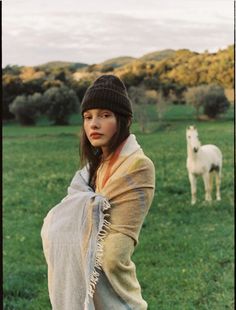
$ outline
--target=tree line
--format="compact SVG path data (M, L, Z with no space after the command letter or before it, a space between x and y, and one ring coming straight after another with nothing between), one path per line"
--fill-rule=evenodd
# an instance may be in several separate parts
M22 124L29 125L35 124L37 119L40 115L45 115L56 124L68 124L70 114L78 111L80 103L87 88L95 78L102 74L111 73L120 77L124 82L135 105L152 104L156 103L160 114L167 104L192 104L196 109L196 114L203 113L213 118L227 110L229 103L224 94L224 89L233 87L234 83L233 64L233 45L216 53L198 53L187 50L179 50L167 55L160 60L150 59L146 60L140 59L131 60L126 64L95 64L91 65L69 64L50 66L21 67L16 65L6 66L3 70L3 90L2 105L3 119L7 120L15 118Z

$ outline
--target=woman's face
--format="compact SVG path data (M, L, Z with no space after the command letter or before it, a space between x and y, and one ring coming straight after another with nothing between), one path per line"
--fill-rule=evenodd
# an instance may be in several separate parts
M91 144L95 147L101 147L104 156L108 155L108 146L111 139L117 130L117 120L114 113L112 111L105 109L91 109L84 112L83 116L84 120L84 129L87 137Z

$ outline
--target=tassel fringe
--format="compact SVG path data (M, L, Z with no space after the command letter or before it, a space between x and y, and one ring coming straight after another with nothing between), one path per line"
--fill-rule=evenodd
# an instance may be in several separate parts
M103 251L103 242L105 238L107 235L110 223L109 221L104 218L110 217L108 213L104 214L103 224L101 229L98 234L97 242L97 246L95 262L93 273L91 274L88 292L88 295L92 298L94 294L97 282L98 282L99 276L99 272L95 269L101 270ZM104 199L102 209L104 211L110 209L111 207L108 201Z

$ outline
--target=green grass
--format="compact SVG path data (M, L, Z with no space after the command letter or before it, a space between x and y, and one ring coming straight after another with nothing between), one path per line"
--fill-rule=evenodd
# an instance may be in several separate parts
M212 310L233 309L233 239L234 175L233 122L229 119L207 122L197 122L186 117L181 120L176 116L182 114L177 110L170 116L167 126L148 134L142 134L137 124L133 124L132 129L146 154L153 160L156 168L156 188L154 200L141 232L139 244L133 256L137 269L137 275L142 287L143 295L151 310L189 310L193 309ZM42 126L25 128L13 124L3 127L3 227L4 249L3 253L4 273L4 309L41 310L51 309L47 289L47 271L41 243L40 232L44 218L48 211L64 197L68 186L75 172L79 167L79 142L78 137L79 127L75 125L67 127ZM222 201L205 204L203 200L204 195L202 180L198 180L198 203L193 207L190 203L190 188L185 166L186 156L185 127L193 122L197 125L202 143L212 143L219 146L224 155L222 186Z

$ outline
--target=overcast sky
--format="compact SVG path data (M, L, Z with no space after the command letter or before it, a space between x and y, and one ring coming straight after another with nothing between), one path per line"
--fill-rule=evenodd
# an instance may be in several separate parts
M206 50L213 52L226 47L234 43L234 0L123 0L9 0L4 0L2 4L2 41L3 45L2 52L3 68L8 64L27 65L38 65L50 61L64 61L81 62L90 64L99 63L108 59L121 56L127 56L140 57L147 53L165 49L176 49L185 48L199 52Z

